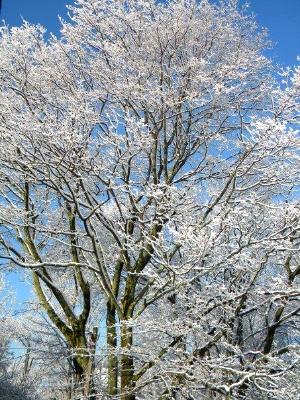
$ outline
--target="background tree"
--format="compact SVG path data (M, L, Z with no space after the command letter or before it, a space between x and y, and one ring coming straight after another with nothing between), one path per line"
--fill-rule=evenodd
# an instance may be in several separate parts
M5 283L2 272L0 275L0 321L1 325L0 340L0 399L31 400L37 399L35 390L24 379L25 369L19 361L17 357L14 356L12 346L13 342L12 330L11 330L13 318L12 305L10 299L12 297L10 293L6 292L4 296L5 287Z

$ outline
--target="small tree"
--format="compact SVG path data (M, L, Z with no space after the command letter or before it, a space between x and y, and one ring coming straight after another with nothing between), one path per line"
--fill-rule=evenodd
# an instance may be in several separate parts
M23 379L23 373L25 371L16 360L11 346L13 341L11 326L12 316L11 303L8 301L11 295L8 291L5 291L5 281L1 272L0 277L0 322L1 326L0 339L0 399L29 400L33 400L37 399L35 390L26 383Z

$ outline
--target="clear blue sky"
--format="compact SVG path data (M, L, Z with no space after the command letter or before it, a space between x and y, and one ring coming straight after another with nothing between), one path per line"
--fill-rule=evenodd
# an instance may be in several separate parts
M272 52L272 58L277 62L281 64L295 64L297 55L300 55L300 0L249 0L251 7L250 9L254 12L260 24L269 29L270 37L274 43L275 47ZM22 17L32 23L40 23L49 30L57 34L59 30L59 24L57 15L66 16L66 4L72 3L73 0L2 0L2 17L10 26L21 25ZM242 4L247 0L241 0Z

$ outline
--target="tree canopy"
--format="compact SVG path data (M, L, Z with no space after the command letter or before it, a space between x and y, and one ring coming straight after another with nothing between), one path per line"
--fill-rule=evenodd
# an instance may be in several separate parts
M61 37L45 40L43 28L26 23L20 28L1 27L0 46L0 255L2 265L26 272L35 293L34 304L40 316L30 314L39 330L25 323L27 335L38 349L48 339L60 352L55 354L57 364L40 378L38 391L44 398L77 399L165 400L194 399L295 399L299 391L299 274L299 102L300 68L280 70L263 54L269 44L266 34L236 1L177 0L161 3L150 0L105 1L78 0L70 8L70 21L62 23ZM51 373L61 377L61 383L49 384ZM32 366L27 375L34 374L34 352ZM54 357L49 350L44 358Z

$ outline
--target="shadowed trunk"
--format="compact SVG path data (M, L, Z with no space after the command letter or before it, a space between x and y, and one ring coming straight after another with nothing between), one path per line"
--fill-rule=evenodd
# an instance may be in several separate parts
M118 359L116 353L117 342L116 319L116 315L115 308L109 300L107 306L107 318L106 316L107 334L108 355L107 376L108 374L107 383L107 391L109 396L113 396L117 395L118 391Z
M121 345L122 349L121 362L121 400L135 400L135 394L133 393L134 387L134 365L133 358L131 354L132 340L133 342L132 333L132 328L127 326L125 321L125 323L121 328Z

